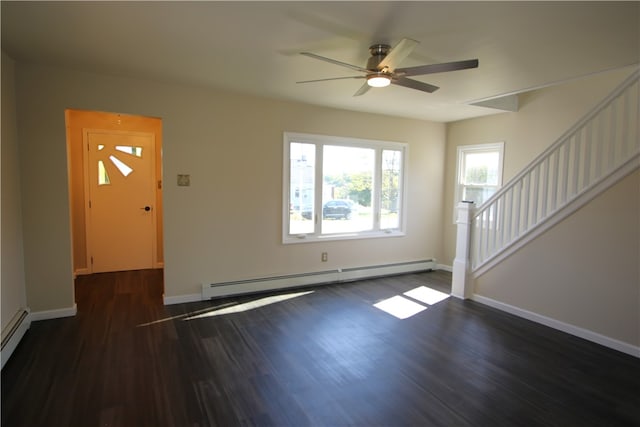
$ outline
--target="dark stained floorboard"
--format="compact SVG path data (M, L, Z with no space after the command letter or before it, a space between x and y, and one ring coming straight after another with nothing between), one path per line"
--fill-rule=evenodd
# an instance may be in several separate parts
M2 426L513 426L640 426L640 360L470 301L448 298L403 321L375 308L373 304L422 285L449 293L451 274L441 271L365 280L352 283L291 290L280 293L313 292L246 311L224 314L224 310L280 294L254 295L163 307L161 269L80 277L76 283L77 317L35 322L2 371Z

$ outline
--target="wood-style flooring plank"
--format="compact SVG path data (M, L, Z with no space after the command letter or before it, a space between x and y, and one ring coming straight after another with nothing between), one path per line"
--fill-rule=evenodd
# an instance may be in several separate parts
M451 274L440 271L364 280L355 282L167 306L162 305L162 270L150 270L82 276L76 282L77 317L35 322L2 371L2 426L363 426L640 426L640 360L482 305L450 298L429 306L423 311L402 321L380 310L373 305L423 285L449 294ZM290 296L274 302L274 296Z

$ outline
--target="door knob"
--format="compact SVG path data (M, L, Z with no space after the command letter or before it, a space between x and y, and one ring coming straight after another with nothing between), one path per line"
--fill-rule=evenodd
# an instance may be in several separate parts
M148 212L149 210L150 212L151 208L150 206L146 206L143 208L139 208L142 209Z

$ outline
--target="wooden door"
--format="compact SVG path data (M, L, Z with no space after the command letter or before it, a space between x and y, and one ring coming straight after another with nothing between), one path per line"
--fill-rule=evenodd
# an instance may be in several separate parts
M92 273L131 270L154 268L155 238L155 142L153 133L134 132L107 130L85 130L84 139L87 147L85 164L86 176L85 185L87 193L87 218L88 256Z

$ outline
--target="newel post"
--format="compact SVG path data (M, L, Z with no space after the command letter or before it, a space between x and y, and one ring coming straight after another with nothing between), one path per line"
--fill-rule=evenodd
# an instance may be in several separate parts
M470 267L470 257L469 257L471 233L471 220L474 210L474 202L459 202L457 209L457 230L456 255L453 263L452 286L452 296L464 299L470 298L473 294L473 284L469 275Z

